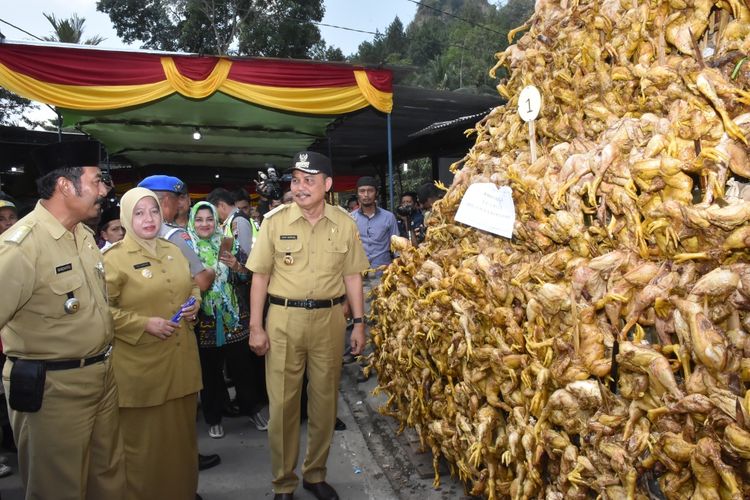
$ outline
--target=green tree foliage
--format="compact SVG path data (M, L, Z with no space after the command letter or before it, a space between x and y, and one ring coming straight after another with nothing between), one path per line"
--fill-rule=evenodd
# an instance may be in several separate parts
M494 53L507 48L507 33L512 29L523 24L533 12L534 0L509 0L501 5L494 5L484 0L426 0L418 10L415 18L405 30L397 17L384 34L377 34L372 42L363 42L351 59L356 62L368 64L394 64L412 66L415 71L404 80L405 84L445 90L458 90L466 92L494 94L497 82L489 78L488 71L495 63Z
M244 54L270 57L309 58L311 48L322 41L319 29L312 21L320 22L324 14L324 8L321 0L266 0L256 2L255 8L248 22L243 25L240 37L240 53Z
M426 64L431 60L436 58L447 48L450 29L449 25L438 18L430 17L419 23L412 22L407 30L407 35L409 42L409 46L407 54L411 63L417 66L422 66Z
M33 102L28 99L23 98L3 88L0 88L0 125L15 126L21 126L31 128L43 125L42 123L30 119L26 114L31 111L36 107Z
M357 56L354 58L359 62L369 64L402 64L409 61L408 56L409 44L409 40L404 30L404 25L397 16L382 35L378 30L373 41L360 44Z
M396 204L400 204L400 198L403 193L410 192L417 192L420 186L428 182L432 182L432 161L428 158L411 159L408 163L408 168L405 172L402 165L394 166L395 170L395 191L394 195Z
M3 88L0 88L0 125L21 126L31 128L42 127L48 129L55 129L53 124L33 120L28 116L31 111L39 107L31 101L19 96ZM49 36L44 37L44 41L92 45L97 45L106 39L98 35L93 36L84 40L83 35L84 31L85 19L74 14L69 18L58 19L54 14L42 13L49 22L53 30Z
M86 19L74 14L69 18L63 19L59 19L53 14L42 13L53 27L52 35L42 38L47 41L78 44L82 43L88 45L97 45L106 39L101 36L97 35L82 41L85 21Z
M126 43L142 42L143 48L211 54L229 54L291 58L323 57L328 60L339 60L343 55L340 50L326 45L315 22L321 21L324 14L323 0L145 0L138 2L131 0L98 0L96 9L109 15L119 37Z

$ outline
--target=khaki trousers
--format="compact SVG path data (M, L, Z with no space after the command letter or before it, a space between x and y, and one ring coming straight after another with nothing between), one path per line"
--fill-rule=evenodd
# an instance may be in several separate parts
M301 386L303 374L307 369L308 380L308 434L307 451L302 468L303 478L309 482L325 481L327 471L326 464L334 429L343 350L343 341L345 321L340 304L330 308L310 310L271 305L267 317L267 329L270 341L270 348L266 358L266 379L270 411L269 432L274 493L292 493L298 485L298 478L295 473L299 452Z
M194 500L198 484L198 455L196 426L197 392L180 398L168 401L159 406L140 408L119 408L125 447L127 486L126 500Z
M125 466L118 414L118 395L110 360L81 368L47 372L43 402L40 411L31 414L8 409L18 452L20 477L26 492L25 500L80 500L123 499L125 491ZM13 362L7 360L3 372L3 384L7 393L11 390L9 377Z

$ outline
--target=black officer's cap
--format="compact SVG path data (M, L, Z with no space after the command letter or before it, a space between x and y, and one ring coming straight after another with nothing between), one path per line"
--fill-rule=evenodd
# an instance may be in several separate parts
M57 169L99 165L99 143L95 141L65 141L51 144L37 148L32 153L32 160L37 172L37 177L41 177Z
M304 151L296 154L295 155L292 162L292 166L286 171L290 173L294 170L299 170L311 174L323 173L330 177L333 175L330 159L322 154L310 151Z

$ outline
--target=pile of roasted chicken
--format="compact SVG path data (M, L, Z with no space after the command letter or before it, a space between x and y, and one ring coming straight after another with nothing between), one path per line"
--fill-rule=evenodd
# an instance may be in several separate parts
M518 41L499 54L493 72L507 72L497 89L507 101L471 129L477 141L465 158L453 165L455 180L430 214L426 242L416 247L397 237L392 243L399 256L385 271L373 299L373 367L388 401L381 410L416 430L425 450L433 452L436 474L442 456L472 494L493 498L534 499L737 499L750 498L750 233L750 204L740 195L750 176L750 9L744 0L644 0L566 1L538 0L532 19L509 35ZM490 183L511 188L517 217L511 240L455 222L455 215L469 184ZM521 89L533 84L542 92L542 110L536 121L536 146L531 145L528 127L516 113Z

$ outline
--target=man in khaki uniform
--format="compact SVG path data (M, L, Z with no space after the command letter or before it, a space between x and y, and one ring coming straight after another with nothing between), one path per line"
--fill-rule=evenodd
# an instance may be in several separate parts
M0 308L0 323L2 340L8 359L3 370L3 384L9 400L11 423L18 449L20 471L27 499L78 500L122 499L125 485L123 450L118 417L118 394L109 357L113 335L112 321L107 302L102 258L92 233L82 222L98 215L108 188L103 182L98 163L99 152L97 142L59 142L36 151L35 160L40 176L37 183L41 199L32 212L0 236L0 278L4 290ZM36 392L21 390L30 385L44 388Z
M247 264L253 275L251 293L250 346L259 356L267 353L266 375L270 406L269 436L275 500L291 500L298 481L295 471L299 448L300 400L302 378L306 369L309 378L308 393L308 436L307 453L302 467L303 485L319 499L338 499L337 493L326 481L326 463L334 428L345 324L342 303L347 298L355 321L351 344L354 355L362 352L365 341L363 316L362 272L369 267L355 224L345 210L325 203L325 194L332 186L332 170L329 158L314 152L297 153L293 162L291 188L296 203L282 205L267 213ZM266 321L267 331L263 326L263 312L267 298L270 304Z

